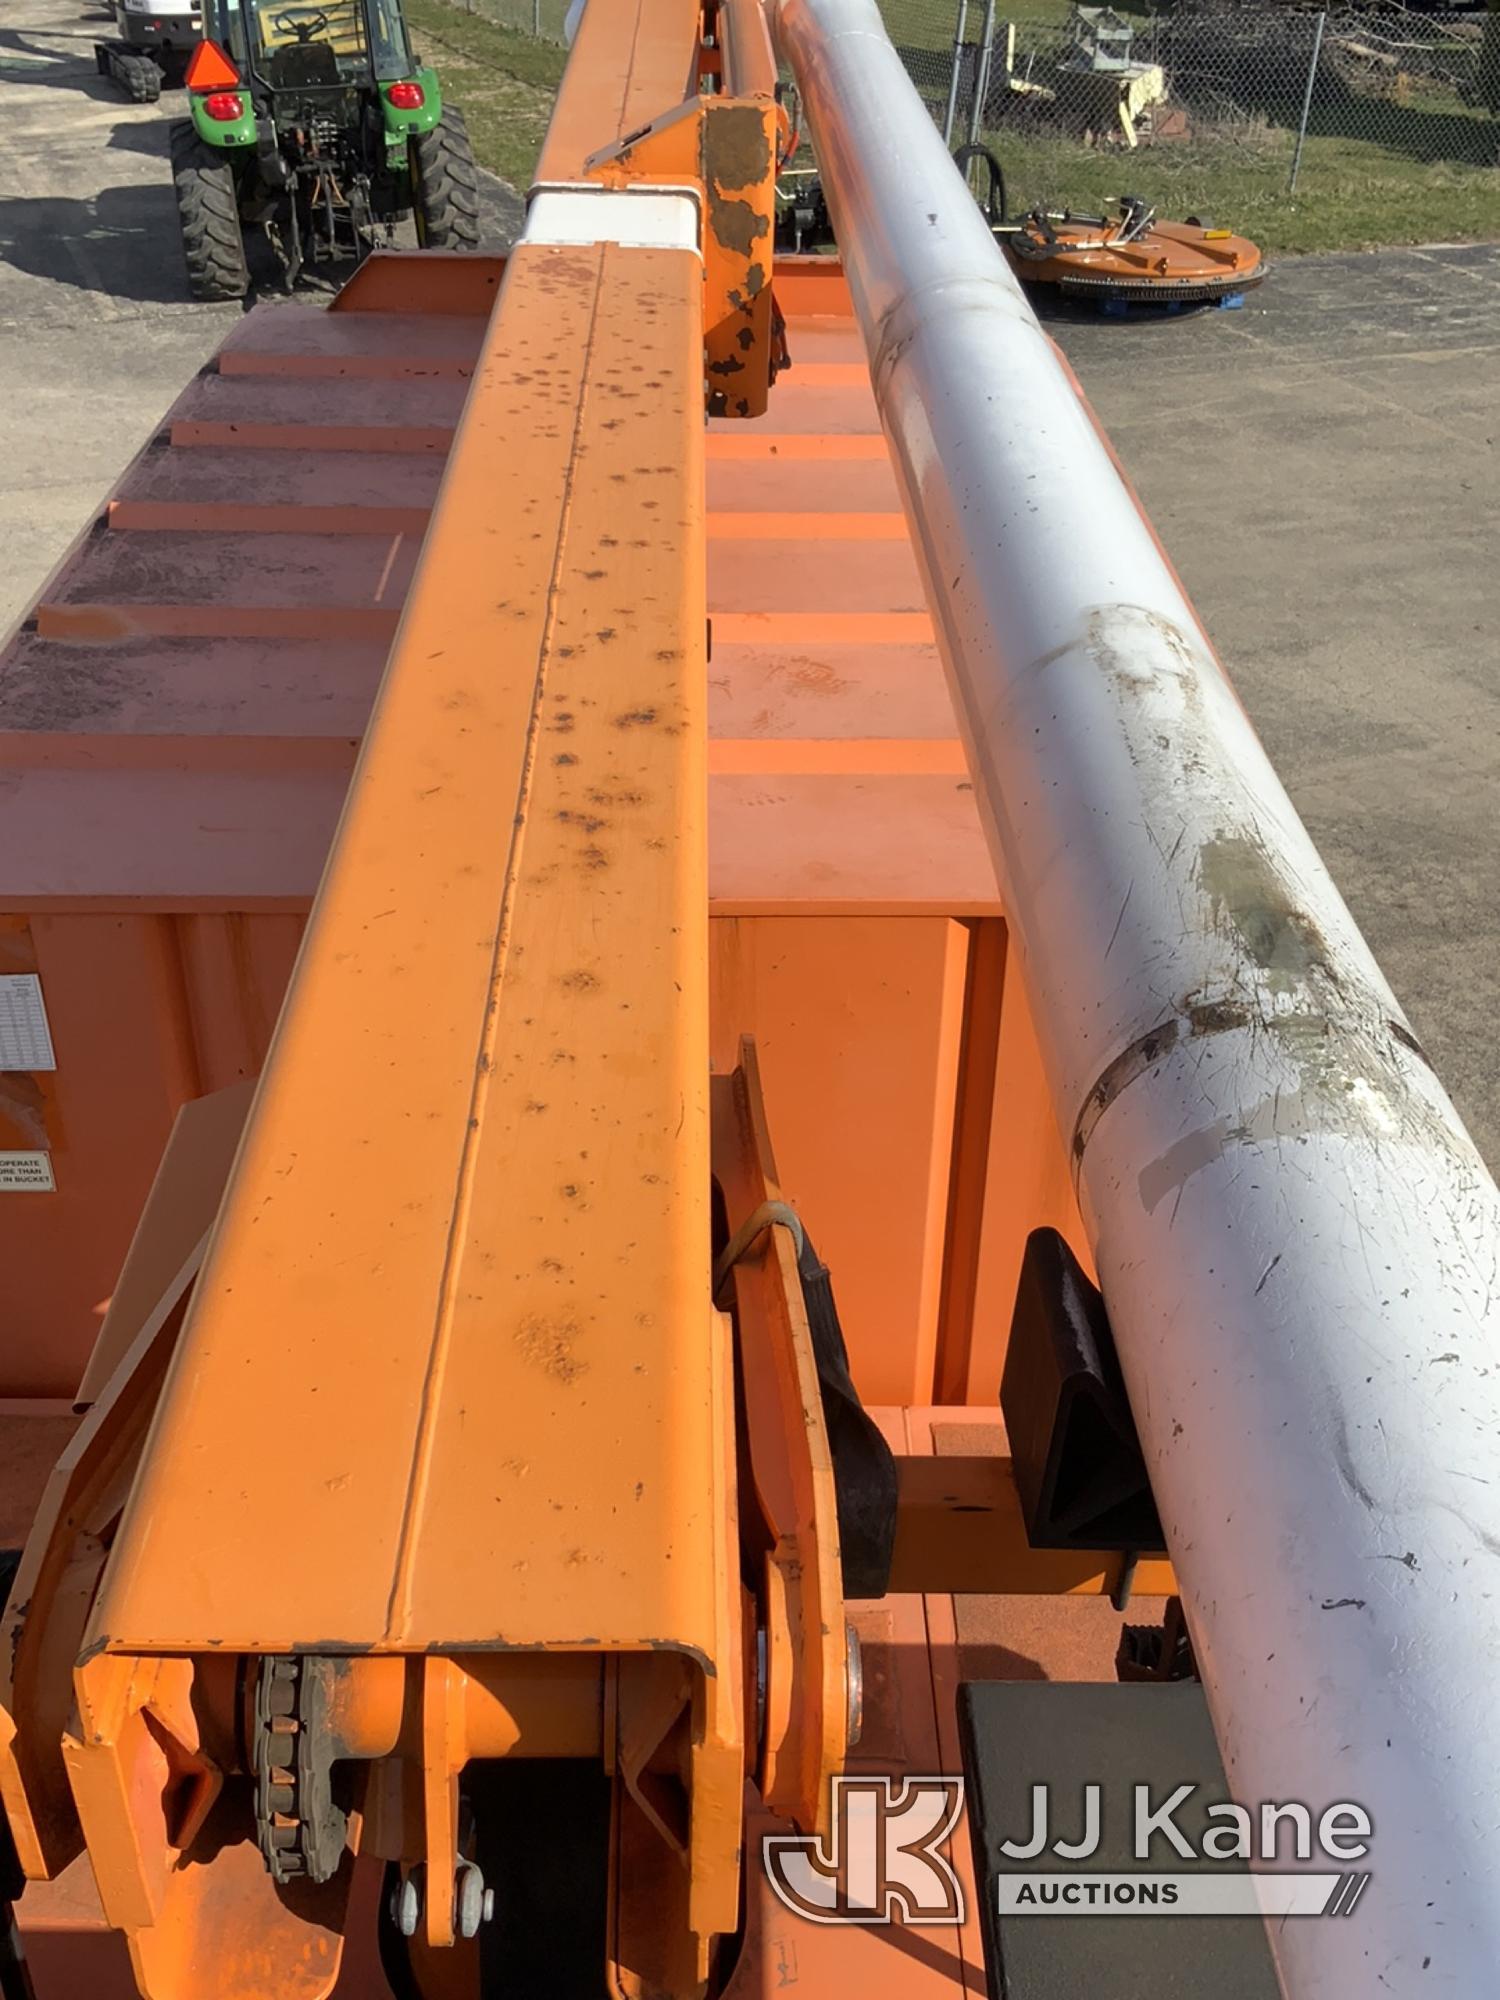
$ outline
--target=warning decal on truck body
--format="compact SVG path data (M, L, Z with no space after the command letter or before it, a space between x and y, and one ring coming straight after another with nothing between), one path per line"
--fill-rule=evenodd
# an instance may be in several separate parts
M0 1070L29 1071L52 1071L57 1065L39 977L34 973L0 974Z
M50 1154L44 1151L0 1151L0 1191L29 1191L52 1192L56 1189Z

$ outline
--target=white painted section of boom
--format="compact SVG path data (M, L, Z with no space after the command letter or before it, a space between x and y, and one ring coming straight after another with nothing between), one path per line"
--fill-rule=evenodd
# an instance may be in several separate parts
M883 31L873 0L774 0L779 40L800 86L1040 1033L1060 1124L1074 1145L1081 1200L1236 1799L1358 1802L1372 1814L1371 1883L1355 1917L1273 1925L1278 1972L1291 2000L1493 2000L1500 1978L1500 1198L1271 767L1071 379L1027 305Z

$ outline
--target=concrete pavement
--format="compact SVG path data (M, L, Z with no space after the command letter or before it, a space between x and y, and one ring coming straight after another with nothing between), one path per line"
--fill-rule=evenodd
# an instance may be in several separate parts
M188 298L168 158L168 126L186 113L182 92L167 92L157 106L134 107L95 69L93 42L111 32L108 14L89 0L9 0L0 16L0 383L4 383L8 434L0 462L0 632L28 608L43 581L191 376L206 362L244 309L239 304L203 305ZM521 202L504 183L485 175L486 224L493 241L509 241ZM322 305L327 294L309 288L298 306Z
M1500 245L1436 247L1286 260L1243 310L1137 323L1091 318L1053 325L1205 622L1278 770L1419 1035L1493 1169L1500 1170L1500 1066L1494 1055L1500 984Z
M133 107L94 70L93 40L110 29L102 10L70 0L19 0L0 15L0 378L6 385L6 449L0 462L0 628L19 614L183 385L209 356L239 315L239 306L198 306L187 299L166 150L170 97L157 107Z

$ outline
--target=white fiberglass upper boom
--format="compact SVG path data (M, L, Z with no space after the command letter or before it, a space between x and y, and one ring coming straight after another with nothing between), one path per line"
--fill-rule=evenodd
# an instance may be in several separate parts
M1369 1889L1354 1920L1291 1921L1271 1929L1280 1978L1291 2000L1493 2000L1500 1970L1500 1197L1311 843L1074 385L1017 286L868 0L775 0L776 31L801 91L1042 1044L1156 1497L1187 1606L1234 1799L1361 1804L1373 1820Z

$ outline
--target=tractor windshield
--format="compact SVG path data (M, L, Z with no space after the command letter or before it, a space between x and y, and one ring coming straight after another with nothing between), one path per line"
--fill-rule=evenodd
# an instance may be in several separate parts
M211 0L209 28L218 28L224 44L241 64L249 66L272 89L335 87L369 80L390 81L410 76L413 66L398 0Z

